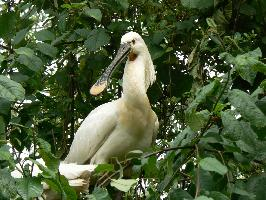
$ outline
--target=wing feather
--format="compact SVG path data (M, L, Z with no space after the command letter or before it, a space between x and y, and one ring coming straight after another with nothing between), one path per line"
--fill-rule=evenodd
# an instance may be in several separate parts
M83 164L89 161L91 158L98 150L104 142L109 136L112 131L115 127L117 123L118 100L111 102L102 105L93 110L84 120L79 128L76 133L68 154L64 162L67 163L72 163Z

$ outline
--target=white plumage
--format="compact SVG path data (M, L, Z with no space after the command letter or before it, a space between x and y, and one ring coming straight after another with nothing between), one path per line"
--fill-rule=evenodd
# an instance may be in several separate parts
M82 164L89 163L93 164L106 163L113 157L123 159L128 152L137 149L144 150L151 145L153 139L155 138L158 127L158 120L156 115L151 108L146 92L148 88L155 80L155 73L153 64L149 53L144 41L139 34L133 32L129 32L122 37L121 42L121 46L116 57L101 77L91 89L91 94L98 94L104 90L106 86L111 73L118 64L127 56L127 60L124 71L123 80L123 94L121 98L115 101L104 104L93 110L82 123L75 136L68 155L63 163L73 163Z
M91 94L97 95L103 91L107 86L107 82L116 66L127 56L127 61L125 66L123 78L123 94L120 99L101 105L95 109L88 115L79 128L75 136L68 155L64 161L60 163L59 172L67 178L70 184L77 192L86 190L88 188L90 175L96 165L86 165L87 163L94 164L107 163L111 158L116 157L122 160L128 152L138 149L143 150L149 147L156 136L159 124L158 119L155 113L151 108L146 92L148 88L155 80L155 72L151 57L145 43L139 34L133 32L129 32L122 37L121 42L121 46L116 57L97 82L91 89ZM60 196L48 188L49 186L44 183L44 196L48 199L60 199ZM36 168L36 175L42 171Z

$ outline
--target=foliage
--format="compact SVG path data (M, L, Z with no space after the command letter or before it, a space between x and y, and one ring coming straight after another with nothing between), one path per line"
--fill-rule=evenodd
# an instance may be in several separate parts
M157 81L147 92L153 108L159 118L160 128L156 143L149 153L135 152L125 161L114 166L103 165L97 169L98 180L88 193L83 196L89 199L112 199L121 190L121 196L130 199L195 199L199 200L256 199L265 199L266 176L265 172L266 152L266 64L266 4L264 0L251 1L223 0L212 1L188 0L175 1L171 0L101 0L81 1L12 0L0 2L0 146L0 199L28 199L42 195L41 182L45 182L66 199L77 199L76 193L69 187L65 178L58 173L59 159L63 159L67 153L81 119L97 106L121 96L121 86L122 68L114 73L108 91L98 98L90 96L89 89L103 70L110 62L119 46L121 35L130 30L134 30L142 35L150 51L157 73ZM132 173L127 177L122 177L129 161L132 166ZM22 173L22 178L13 178L10 174L15 168ZM37 165L43 173L33 177L32 167ZM45 161L46 167L38 162L39 157Z

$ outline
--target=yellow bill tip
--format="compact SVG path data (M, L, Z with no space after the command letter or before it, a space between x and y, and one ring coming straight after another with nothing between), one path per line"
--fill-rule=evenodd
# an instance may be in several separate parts
M90 90L90 94L95 96L103 92L104 90L107 86L107 82L108 81L104 82L99 85L94 84L91 88Z

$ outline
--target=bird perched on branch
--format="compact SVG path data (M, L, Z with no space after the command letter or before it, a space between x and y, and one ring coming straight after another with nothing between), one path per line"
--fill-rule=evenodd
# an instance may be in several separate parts
M153 63L147 47L141 36L137 33L133 32L129 32L122 36L120 47L115 58L107 68L98 80L92 87L90 91L91 95L98 95L107 87L109 78L116 67L120 64L123 59L127 58L124 70L123 79L123 92L122 97L114 101L102 105L96 108L88 115L79 128L76 133L68 154L63 163L68 163L87 164L85 163L95 164L108 163L111 158L115 157L121 159L125 158L125 155L129 152L136 149L143 150L150 146L153 140L156 136L159 124L158 119L155 113L151 108L148 97L146 93L148 88L156 79Z

